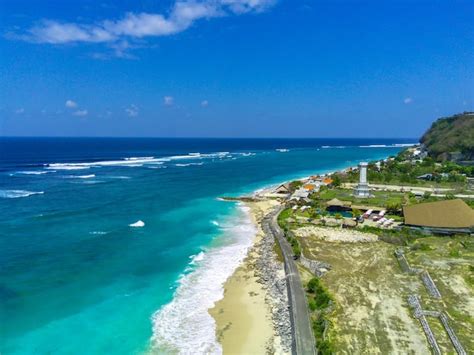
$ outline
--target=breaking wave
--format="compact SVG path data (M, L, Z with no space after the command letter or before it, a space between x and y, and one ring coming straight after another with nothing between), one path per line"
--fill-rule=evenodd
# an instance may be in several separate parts
M55 172L53 171L18 171L13 174L10 175L15 175L19 174L24 175L41 175L46 174L50 172Z
M145 223L141 220L139 220L136 222L128 225L131 227L140 228L145 226Z
M153 316L153 329L152 344L155 351L168 353L197 354L219 354L223 352L215 337L215 322L208 312L218 300L222 298L224 293L223 284L244 259L251 244L256 231L249 217L247 208L241 207L242 215L232 222L233 226L227 226L225 232L229 238L229 245L212 248L193 257L190 263L193 267L191 272L181 276L172 301L157 311Z
M17 198L26 197L39 194L43 194L45 192L41 191L37 192L24 190L0 190L0 198Z
M365 145L361 145L358 147L363 148L385 148L404 147L410 147L415 145L418 143L395 143L397 144L391 144L389 145L381 144Z
M200 153L190 153L186 155L181 155L162 157L158 157L158 158L150 156L144 157L130 157L117 160L112 160L91 162L69 163L53 163L45 164L45 169L66 170L74 170L87 169L95 167L110 167L119 166L138 167L146 165L148 166L161 165L167 162L179 160L191 160L202 159L217 158L221 159L233 156L228 152L219 152L215 153L208 153L204 154Z

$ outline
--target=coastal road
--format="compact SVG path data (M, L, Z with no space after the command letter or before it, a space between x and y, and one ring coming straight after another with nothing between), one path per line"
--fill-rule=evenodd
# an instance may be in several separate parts
M262 222L262 227L265 233L272 233L274 237L279 244L283 254L287 284L290 309L290 316L293 332L292 353L297 355L316 354L316 346L311 324L305 292L300 278L296 263L293 258L293 252L291 247L285 237L283 232L278 225L277 220L278 215L282 209L278 209L265 217Z

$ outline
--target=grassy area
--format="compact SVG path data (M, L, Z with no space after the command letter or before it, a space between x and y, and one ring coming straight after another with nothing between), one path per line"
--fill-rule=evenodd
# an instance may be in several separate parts
M319 278L306 275L305 287L313 330L316 341L316 346L318 349L318 353L325 355L334 353L334 347L330 339L327 335L331 324L328 315L332 310L334 306L334 300L330 293Z
M288 224L287 220L291 215L292 217L292 209L288 208L287 208L280 212L280 213L277 218L278 224L281 229L285 231L288 230Z
M437 163L432 159L428 157L420 161L415 157L411 156L409 149L401 152L391 160L379 162L377 165L375 161L369 163L367 174L368 174L368 179L371 183L422 186L449 187L459 191L465 190L467 186L466 181L466 176L474 176L474 168L457 164L453 162L447 162ZM336 179L339 183L350 182L354 183L359 181L359 171L349 171L344 173L336 173L332 175L333 180ZM418 178L420 175L431 174L429 182Z
M334 353L334 347L330 339L327 335L329 330L330 324L327 314L330 313L334 302L332 297L326 287L325 288L320 279L316 277L312 277L306 284L305 288L308 301L308 308L309 306L313 331L316 341L318 353L325 355Z
M406 199L404 193L394 192L388 192L374 191L371 193L375 196L369 198L361 199L357 198L353 196L353 191L349 189L335 188L331 189L323 189L319 194L315 194L313 198L324 202L330 200L334 198L345 201L349 201L353 204L358 205L363 205L385 207L391 204L397 204L401 205Z

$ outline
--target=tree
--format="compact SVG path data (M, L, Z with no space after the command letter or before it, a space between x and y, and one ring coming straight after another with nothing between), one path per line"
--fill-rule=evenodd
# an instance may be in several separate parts
M359 210L354 208L352 210L352 214L354 218L359 218L362 214L363 213Z
M341 179L339 175L338 174L334 174L332 178L333 182L332 180L332 186L335 187L339 187L341 184Z
M398 214L400 211L402 207L402 206L400 202L391 202L386 204L386 209L389 214Z

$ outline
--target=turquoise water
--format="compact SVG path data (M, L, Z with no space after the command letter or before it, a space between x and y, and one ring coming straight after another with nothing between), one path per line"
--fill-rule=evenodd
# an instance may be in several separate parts
M218 196L242 194L292 178L339 169L364 160L383 158L400 150L394 143L407 143L407 140L169 140L32 139L0 139L0 244L1 354L105 354L133 354L149 352L221 352L214 338L213 323L206 310L222 296L222 284L245 254L254 231L245 209L237 204L218 200Z

